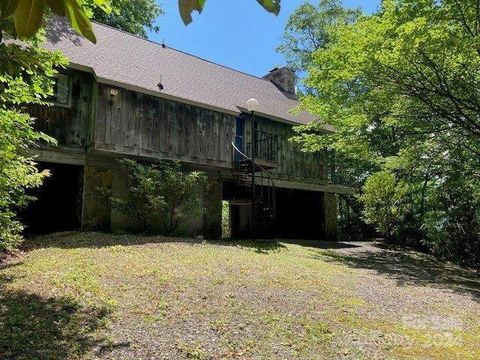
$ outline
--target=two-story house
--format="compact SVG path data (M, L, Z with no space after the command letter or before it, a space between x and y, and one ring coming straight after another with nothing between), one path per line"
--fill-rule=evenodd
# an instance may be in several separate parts
M133 226L131 219L114 208L106 197L97 192L106 187L116 196L127 196L126 181L116 160L127 156L146 162L159 159L179 160L186 169L206 171L209 179L209 189L204 196L206 212L203 218L193 222L190 231L192 235L203 233L206 238L220 238L222 201L230 203L232 236L250 236L252 232L284 238L335 238L337 222L336 193L352 191L329 183L327 158L325 153L308 154L302 152L300 146L289 141L294 132L291 127L316 120L309 114L291 112L298 104L295 94L294 74L286 68L275 68L263 78L252 76L101 24L93 24L98 43L93 44L78 36L61 21L51 23L46 42L47 49L62 51L70 60L70 66L57 77L53 106L33 108L32 113L37 119L37 128L58 139L58 146L33 149L40 167L50 169L52 175L37 195L40 199L25 212L26 222L34 229L45 231L73 229L127 229ZM254 113L249 112L246 104L249 99L257 99L258 107Z

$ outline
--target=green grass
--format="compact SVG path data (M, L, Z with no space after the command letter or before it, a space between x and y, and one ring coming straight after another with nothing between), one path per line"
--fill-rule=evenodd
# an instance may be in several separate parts
M147 359L156 357L198 359L223 358L259 358L263 359L322 358L368 359L372 358L415 359L479 359L480 355L479 299L476 294L477 280L468 279L469 288L454 288L451 282L426 281L422 276L414 277L417 253L412 255L409 281L398 282L384 261L377 269L369 265L375 262L344 255L333 250L319 248L314 242L304 244L233 242L212 243L199 241L85 233L81 234L58 234L28 242L29 251L0 268L0 359L87 359L96 357ZM433 316L458 321L458 326L450 328L421 327L401 320L407 316L428 319ZM370 298L367 286L383 295ZM398 298L410 300L405 306L394 302ZM468 306L456 306L456 299L462 299ZM441 302L432 302L439 296L446 296Z

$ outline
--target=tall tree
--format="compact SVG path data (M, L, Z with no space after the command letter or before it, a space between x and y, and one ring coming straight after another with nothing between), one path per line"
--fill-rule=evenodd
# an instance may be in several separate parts
M345 24L352 24L362 13L360 9L348 9L343 7L341 0L320 0L317 5L308 1L298 7L290 16L285 29L281 43L277 50L285 56L289 65L292 69L296 70L299 75L307 71L312 62L311 56L316 50L325 48L331 42L331 35L330 28Z
M388 219L371 210L387 208L378 196L368 196L380 187L395 184L401 187L402 199L402 206L393 205L395 210L389 215L398 215L400 220L381 226L390 230L388 235L399 240L412 239L417 244L422 243L447 255L471 260L480 258L480 211L480 155L480 98L477 91L480 80L480 1L430 0L411 1L403 0L384 0L378 13L358 19L356 23L330 28L330 45L314 52L306 84L315 90L302 99L302 106L322 120L299 129L301 135L296 138L306 149L315 150L328 147L350 159L370 164L367 175L377 177L366 185L364 200L367 220L374 222L379 218ZM335 127L336 133L316 135L325 122Z

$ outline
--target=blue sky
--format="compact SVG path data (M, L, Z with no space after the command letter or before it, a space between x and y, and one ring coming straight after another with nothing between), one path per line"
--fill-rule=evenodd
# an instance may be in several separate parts
M150 39L160 43L164 41L169 46L226 66L258 76L263 76L274 66L286 64L283 56L276 53L275 49L279 43L289 15L306 0L283 0L281 14L277 17L266 12L259 6L255 0L207 0L205 8L201 15L194 16L194 22L185 28L182 22L178 10L178 0L161 0L160 3L166 14L158 19L161 30L158 34L149 34ZM361 7L367 12L372 12L377 8L380 0L344 0L345 6L354 7Z

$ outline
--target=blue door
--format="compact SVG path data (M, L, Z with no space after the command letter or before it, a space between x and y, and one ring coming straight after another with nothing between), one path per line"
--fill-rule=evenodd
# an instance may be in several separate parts
M239 116L236 120L236 127L235 146L243 153L245 153L245 119L243 116ZM242 155L237 152L235 152L234 161L238 161L242 160Z

